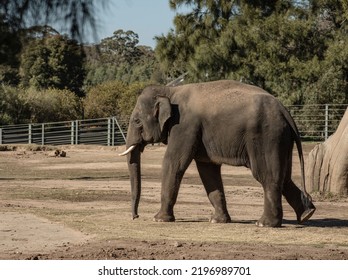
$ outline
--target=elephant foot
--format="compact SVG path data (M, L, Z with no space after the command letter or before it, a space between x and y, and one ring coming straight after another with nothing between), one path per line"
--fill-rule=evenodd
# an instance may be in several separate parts
M312 216L316 209L311 200L307 197L302 197L302 205L294 212L296 212L297 220L299 224L303 223L308 220L309 220L311 216Z
M257 226L260 227L281 227L282 223L282 219L270 219L266 217L262 216L256 223Z
M232 221L229 215L227 214L223 215L219 215L221 216L214 215L210 218L210 222L213 223L231 223Z
M299 224L301 224L305 222L310 219L314 212L315 212L316 208L313 206L314 208L307 209L303 211L303 213L297 216L297 220Z
M165 214L163 214L159 212L160 213L156 214L153 220L156 222L175 222L175 217L171 215Z

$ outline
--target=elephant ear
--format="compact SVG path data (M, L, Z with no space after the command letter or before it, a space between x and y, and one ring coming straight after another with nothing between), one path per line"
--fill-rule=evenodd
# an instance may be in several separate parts
M171 117L172 111L170 101L168 97L161 96L157 96L157 101L155 105L155 112L154 114L155 116L158 120L160 124L161 131L163 131L164 126L167 120Z

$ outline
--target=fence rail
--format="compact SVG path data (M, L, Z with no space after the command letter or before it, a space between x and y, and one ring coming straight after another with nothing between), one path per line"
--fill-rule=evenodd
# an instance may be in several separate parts
M50 145L63 145L92 144L114 146L125 144L126 134L128 123L128 119L119 119L115 117L108 118L81 120L35 124L15 125L0 126L0 144L27 144ZM332 105L327 104L324 105L289 106L288 109L295 121L298 127L303 140L320 141L326 140L336 129L348 105Z
M330 135L334 133L347 108L348 104L336 105L338 104L325 104L323 105L315 105L293 106L289 106L288 109L290 113L293 117L297 125L300 132L301 137L303 140L322 141L327 139Z
M128 121L114 117L109 118L80 120L61 122L19 125L10 125L0 127L0 144L28 144L51 145L61 145L94 144L112 146L121 145L125 143Z

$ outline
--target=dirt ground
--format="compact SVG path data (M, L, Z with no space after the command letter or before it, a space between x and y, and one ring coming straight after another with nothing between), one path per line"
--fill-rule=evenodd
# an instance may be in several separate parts
M312 193L317 210L312 219L303 225L297 225L295 214L284 200L284 222L281 228L273 229L256 227L255 223L262 213L263 203L262 187L253 178L247 168L223 166L223 175L229 211L233 220L232 224L212 224L208 222L213 209L208 200L193 162L185 174L175 209L176 223L156 223L151 220L160 207L160 188L161 162L166 148L162 146L147 147L142 156L142 166L143 188L139 212L140 218L132 222L130 208L130 191L127 166L124 157L116 156L125 147L74 146L56 147L16 146L0 146L0 210L0 259L348 259L348 199L331 195L324 197ZM297 152L295 148L293 177L296 183L300 181ZM66 157L54 157L54 148L66 151ZM304 144L306 155L313 148L314 144Z

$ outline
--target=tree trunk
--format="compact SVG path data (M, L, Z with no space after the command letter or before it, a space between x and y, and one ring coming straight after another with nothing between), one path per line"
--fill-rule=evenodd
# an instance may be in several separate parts
M307 184L309 191L317 191L321 193L332 193L346 195L348 194L348 109L346 109L345 113L335 133L332 135L324 142L315 146L313 150L309 153L307 168Z

